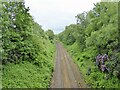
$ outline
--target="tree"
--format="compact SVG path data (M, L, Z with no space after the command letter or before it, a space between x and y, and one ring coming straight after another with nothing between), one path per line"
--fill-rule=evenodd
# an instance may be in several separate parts
M2 30L2 39L3 43L2 46L4 50L3 55L3 60L2 58L3 64L4 64L8 62L14 62L16 63L22 60L27 60L27 59L31 60L35 58L32 55L32 53L30 49L27 49L31 47L31 42L28 42L31 36L32 28L33 24L33 20L30 14L28 13L29 9L30 8L25 8L24 1L22 2L3 2L2 7L3 12L1 13L2 15L2 17L0 21L3 23L1 24Z
M49 29L49 30L46 31L46 35L47 34L49 39L52 40L54 40L54 32L53 31Z

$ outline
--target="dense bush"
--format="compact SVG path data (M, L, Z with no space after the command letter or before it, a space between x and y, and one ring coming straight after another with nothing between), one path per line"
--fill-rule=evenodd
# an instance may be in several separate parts
M1 26L2 26L2 38L3 44L2 46L4 50L3 55L3 60L2 58L3 64L6 64L8 62L12 62L16 63L21 61L28 60L31 62L32 61L34 61L39 54L44 52L44 46L42 46L41 41L42 43L42 39L46 38L46 39L48 38L45 34L43 30L40 25L39 25L35 22L33 20L30 14L28 13L29 9L30 8L25 8L24 2L5 2L1 5L3 5L2 10L3 8L4 13L2 13L2 16L1 21L3 22Z
M3 2L3 4L1 5L3 5L2 9L4 13L2 13L3 18L2 16L1 21L2 22L3 22L1 26L2 26L2 38L3 44L2 46L4 50L3 55L3 64L6 64L8 62L16 62L14 63L21 61L21 60L34 59L34 55L31 54L35 52L34 51L32 47L32 43L29 39L31 38L32 27L31 27L33 23L33 22L32 18L28 12L29 9L27 8L25 8L24 2Z

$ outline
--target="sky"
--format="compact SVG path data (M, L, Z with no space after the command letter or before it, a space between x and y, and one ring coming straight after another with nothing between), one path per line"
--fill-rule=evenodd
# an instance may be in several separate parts
M48 30L49 29L53 30L55 34L57 34L63 31L66 25L67 27L68 25L76 23L75 15L76 17L76 15L84 12L84 11L88 11L93 9L94 5L93 3L96 3L102 1L100 0L25 0L25 5L30 8L30 11L29 11L31 15L32 15L34 19L38 24L42 25L42 27L44 30Z

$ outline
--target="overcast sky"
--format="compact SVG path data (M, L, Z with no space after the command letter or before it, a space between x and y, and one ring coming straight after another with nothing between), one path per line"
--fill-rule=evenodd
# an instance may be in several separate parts
M34 19L38 24L42 25L43 30L52 29L56 34L61 32L62 31L63 31L65 26L71 24L76 23L75 15L76 17L76 15L85 11L87 11L91 10L94 6L93 2L94 3L102 1L100 0L25 0L26 7L30 7L30 12Z

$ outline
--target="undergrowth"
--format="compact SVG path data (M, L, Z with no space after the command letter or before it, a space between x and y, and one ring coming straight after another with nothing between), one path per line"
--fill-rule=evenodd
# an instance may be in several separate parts
M10 63L9 63L6 65L1 66L3 67L3 71L2 84L3 88L48 88L50 84L51 79L53 70L53 63L54 65L53 59L55 50L54 45L54 44L49 43L49 46L46 45L49 42L44 40L43 40L45 43L46 47L46 54L44 55L45 54L40 54L37 59L38 59L38 63L36 60L37 63L31 62L33 63L27 62L30 60L23 61L18 64ZM42 63L42 65L39 65L39 63Z
M82 75L85 81L90 88L120 88L120 80L114 76L111 77L106 75L109 75L106 73L101 72L99 68L96 66L95 62L95 58L94 58L97 52L96 50L92 49L90 51L90 49L83 52L78 51L77 47L78 48L79 48L77 44L78 43L75 43L71 46L65 46L71 55L74 60L74 62L78 65L79 69L82 73ZM109 79L105 78L108 77L109 77ZM91 70L89 73L89 69Z

